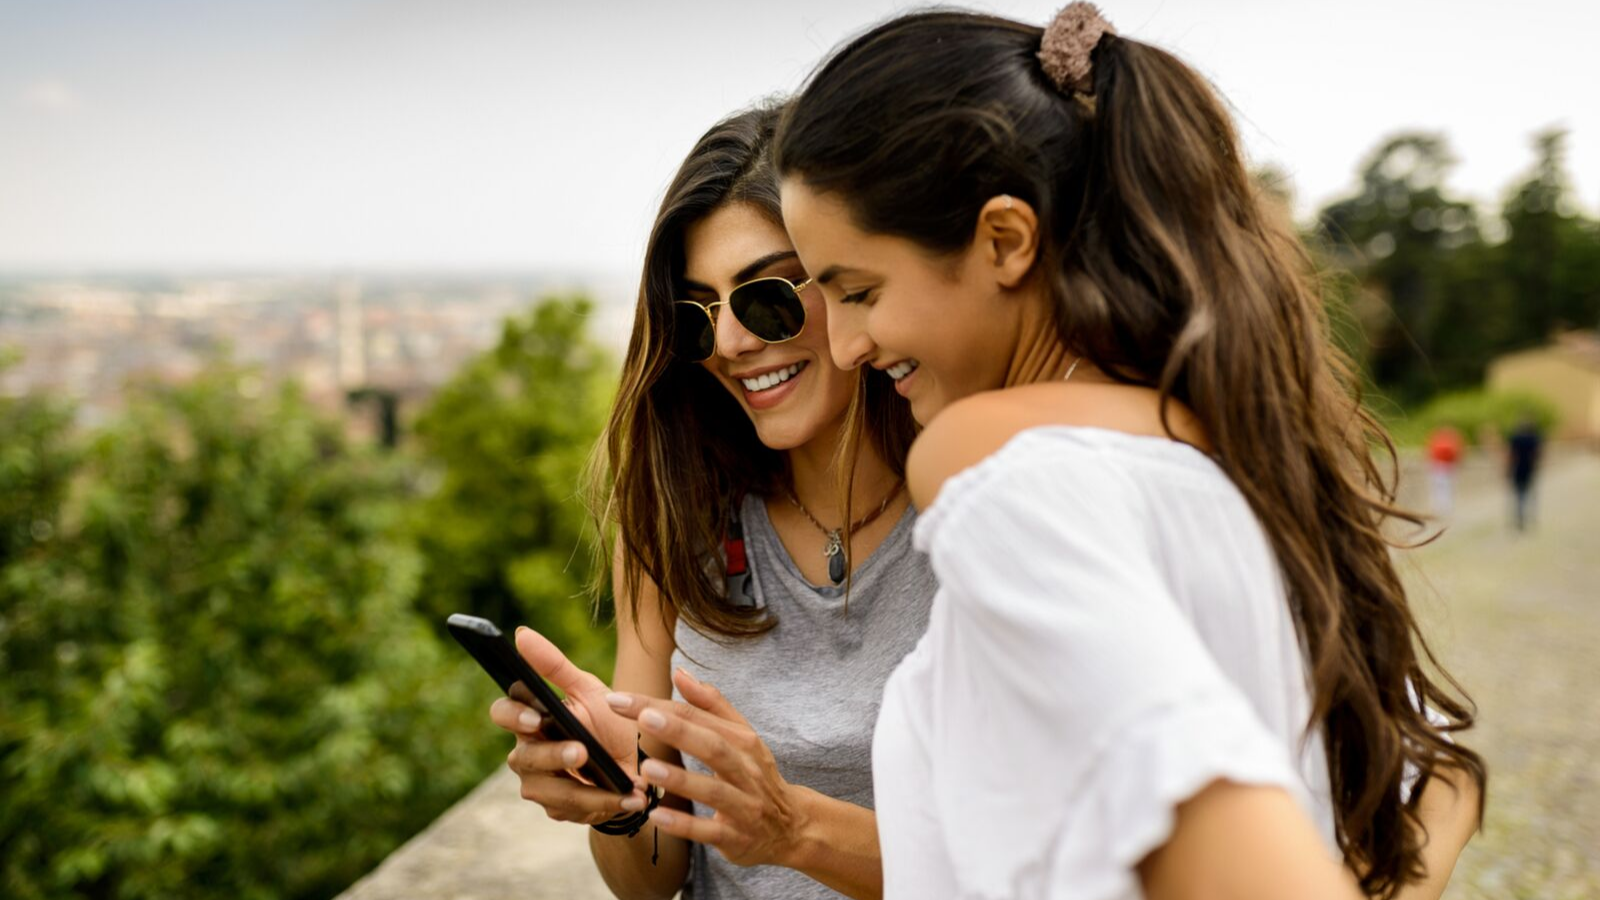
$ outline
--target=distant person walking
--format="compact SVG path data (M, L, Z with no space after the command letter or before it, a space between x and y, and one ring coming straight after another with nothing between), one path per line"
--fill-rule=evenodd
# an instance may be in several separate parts
M1529 523L1529 511L1531 500L1531 487L1540 463L1543 439L1538 426L1531 418L1524 418L1508 439L1508 472L1514 496L1514 523L1518 532L1525 531Z
M1446 519L1452 516L1455 473L1463 449L1464 441L1460 432L1452 426L1444 425L1433 430L1427 442L1432 500L1432 511L1437 518Z

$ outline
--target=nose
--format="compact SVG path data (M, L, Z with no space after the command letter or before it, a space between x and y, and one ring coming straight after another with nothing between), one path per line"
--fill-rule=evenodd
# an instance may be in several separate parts
M830 350L835 366L844 370L851 370L869 361L876 348L866 329L866 310L861 304L851 305L828 303L827 322Z
M765 342L745 328L731 312L726 303L721 303L714 307L714 330L717 354L728 359L735 359L742 355L758 351L765 347Z

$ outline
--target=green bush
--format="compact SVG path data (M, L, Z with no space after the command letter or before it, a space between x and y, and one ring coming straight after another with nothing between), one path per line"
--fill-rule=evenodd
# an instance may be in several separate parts
M1389 423L1397 440L1402 444L1421 445L1435 428L1447 426L1456 428L1468 443L1475 445L1486 431L1505 437L1526 420L1532 419L1542 433L1549 433L1558 423L1558 413L1551 403L1538 395L1524 392L1491 392L1479 390L1450 393L1435 398L1413 416Z
M584 335L590 304L581 300L548 302L504 323L499 345L468 364L437 395L415 423L416 436L425 458L427 494L413 509L415 533L426 563L418 606L437 622L455 611L485 616L502 624L525 623L545 633L581 665L606 673L614 648L610 629L598 629L585 593L590 574L589 527L578 492L590 451L603 424L616 375L614 361Z
M400 466L352 450L290 390L265 402L241 401L236 370L219 366L192 384L139 397L125 422L95 437L86 452L71 501L55 513L66 524L47 551L7 566L2 580L6 680L0 751L8 787L0 821L7 897L327 897L350 882L487 772L500 752L482 722L481 676L440 640L412 608L420 567L417 551L395 535L407 497Z
M40 399L0 399L0 844L0 895L8 899L328 898L350 884L499 765L508 743L484 714L495 688L439 627L437 600L475 596L485 582L471 555L482 550L531 617L594 654L609 641L594 634L587 605L569 598L586 576L586 552L569 568L583 516L571 501L575 462L593 441L603 366L584 342L577 306L556 303L507 326L507 342L466 371L423 418L428 428L423 459L353 446L291 387L257 400L240 391L243 370L219 363L188 385L137 391L124 418L98 434L74 436L69 410ZM431 549L469 521L494 538L466 542L458 556ZM497 482L506 490L505 503L485 502ZM504 452L470 454L460 447L482 445ZM424 497L417 486L431 480L441 486Z

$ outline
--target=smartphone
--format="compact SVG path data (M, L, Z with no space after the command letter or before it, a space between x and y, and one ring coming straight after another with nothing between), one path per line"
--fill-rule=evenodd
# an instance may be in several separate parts
M589 730L582 725L551 688L526 662L509 639L490 620L462 614L451 614L446 621L449 631L463 647L497 683L507 696L537 711L546 718L541 732L549 740L577 740L588 749L588 760L578 771L592 784L622 794L631 794L634 790L634 782L615 762Z

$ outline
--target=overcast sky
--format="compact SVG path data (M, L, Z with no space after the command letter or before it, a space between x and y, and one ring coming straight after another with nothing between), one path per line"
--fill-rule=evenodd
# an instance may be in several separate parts
M634 272L655 205L680 158L714 119L765 94L791 90L835 43L912 4L887 0L818 0L793 3L572 0L0 0L0 270L69 267L511 268ZM1460 160L1450 186L1489 205L1531 165L1530 134L1554 123L1571 128L1570 161L1583 205L1600 207L1600 4L1591 0L1340 0L1107 0L1101 8L1122 33L1175 50L1214 80L1237 110L1252 157L1292 172L1304 213L1350 189L1358 161L1385 135L1405 127L1443 130ZM968 5L1043 24L1056 8L1053 2L990 0Z

